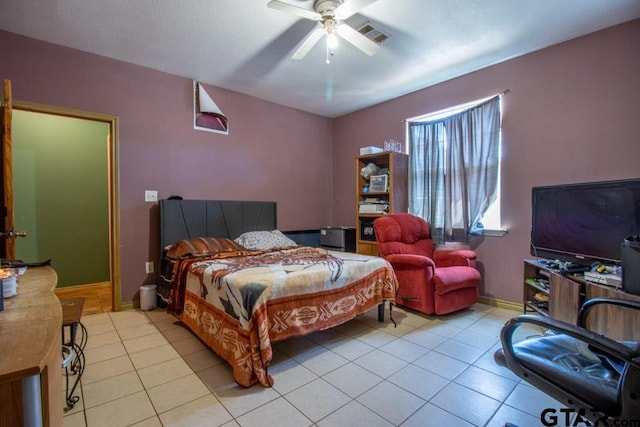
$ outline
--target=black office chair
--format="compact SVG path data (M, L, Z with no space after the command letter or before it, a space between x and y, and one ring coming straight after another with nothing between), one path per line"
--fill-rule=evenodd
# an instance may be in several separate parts
M598 425L605 425L604 420L618 419L629 425L640 425L640 342L619 342L593 332L585 328L588 312L597 305L610 304L640 311L640 303L612 298L596 298L587 301L581 308L578 315L578 326L537 315L519 315L509 320L501 330L502 349L497 350L494 355L496 363L507 367L518 376L565 405L573 414ZM513 336L518 327L526 324L539 326L547 331L544 335L533 337L514 343Z

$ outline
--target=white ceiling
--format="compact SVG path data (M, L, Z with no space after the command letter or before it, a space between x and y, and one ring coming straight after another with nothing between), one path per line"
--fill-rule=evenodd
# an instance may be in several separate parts
M390 36L374 56L369 57L342 39L329 66L325 62L326 51L323 43L318 43L304 59L296 61L289 58L299 44L318 23L267 7L267 0L0 0L0 29L113 58L196 80L328 117L335 117L576 37L640 17L640 0L378 0L345 22L356 29L367 22ZM314 0L282 0L312 10Z

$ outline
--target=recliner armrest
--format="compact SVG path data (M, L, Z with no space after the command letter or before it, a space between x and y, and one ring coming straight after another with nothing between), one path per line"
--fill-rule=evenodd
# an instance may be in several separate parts
M383 257L390 262L392 266L400 268L404 267L419 268L423 268L430 267L435 268L435 263L429 258L425 256L412 254L390 254Z
M475 267L476 254L475 251L466 249L450 250L436 249L433 253L433 258L435 263L438 267L461 266Z

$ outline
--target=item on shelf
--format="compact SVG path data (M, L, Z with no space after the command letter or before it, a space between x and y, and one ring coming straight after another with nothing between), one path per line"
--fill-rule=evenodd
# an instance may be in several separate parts
M548 301L539 301L535 299L533 299L528 301L529 304L541 310L548 311L549 305Z
M359 206L359 213L374 214L380 214L387 213L389 209L388 203L377 203L373 202L371 203L361 202Z
M542 270L538 271L538 273L540 276L544 276L545 280L548 280L550 277L550 272L546 270ZM540 277L537 278L540 279Z
M530 285L543 290L548 291L549 285L548 281L546 279L538 278L529 278L525 281Z
M375 234L373 225L373 221L367 221L369 222L362 221L360 224L360 228L361 238L362 240L371 241L375 241Z
M381 173L381 168L376 165L376 164L372 163L368 163L365 167L361 168L361 174L365 179L369 180L371 176L377 175Z
M546 289L550 288L549 287L549 277L544 277L544 276L542 277L536 277L536 279L535 279L538 283L540 285Z
M360 150L360 155L374 154L382 152L383 150L382 148L373 146L368 146L366 147L361 147Z
M535 296L534 294L534 298L536 301L543 302L548 302L549 300L549 296L546 294L542 292L536 292Z
M370 192L388 192L388 175L374 175L370 177Z
M402 143L399 142L392 139L390 140L385 140L384 143L384 151L402 152Z
M619 286L622 282L621 277L614 274L602 273L595 271L594 272L590 271L586 271L584 274L584 278L586 281L615 287Z
M568 261L562 261L557 259L555 260L539 260L540 264L544 266L561 274L567 274L578 273L583 272L589 270L589 266Z

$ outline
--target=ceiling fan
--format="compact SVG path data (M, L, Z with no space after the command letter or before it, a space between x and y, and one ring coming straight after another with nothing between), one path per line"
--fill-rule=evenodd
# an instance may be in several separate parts
M268 3L268 7L282 11L289 12L307 19L318 21L322 24L309 34L292 56L296 60L302 59L325 34L327 38L327 63L329 63L329 56L333 54L331 49L337 47L337 36L341 37L368 55L374 55L379 49L379 45L366 37L350 26L341 22L378 0L314 0L313 11L277 0L272 0Z

